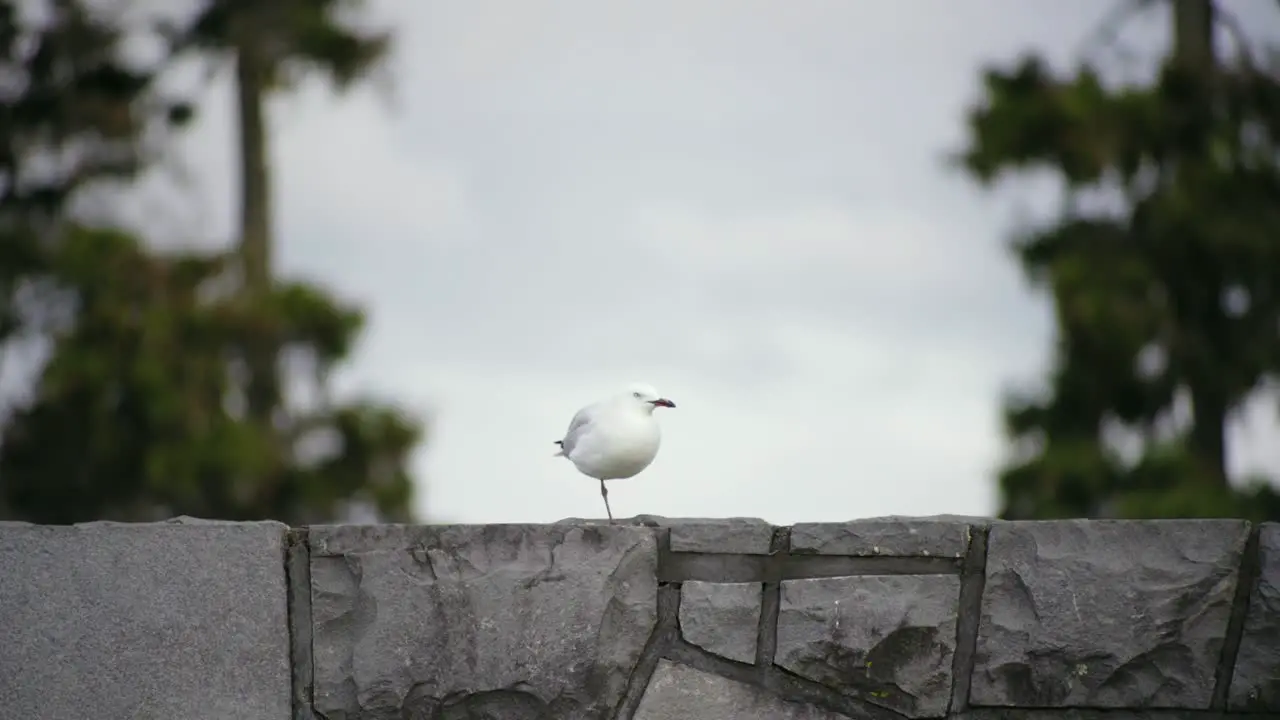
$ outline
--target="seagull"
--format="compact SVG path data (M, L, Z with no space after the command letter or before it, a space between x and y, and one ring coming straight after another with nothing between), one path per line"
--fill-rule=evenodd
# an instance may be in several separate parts
M561 448L554 456L568 458L581 473L599 481L609 520L613 522L605 480L632 478L649 466L656 456L660 443L660 428L652 413L659 407L676 408L674 403L658 394L654 387L644 384L634 384L625 392L588 405L574 415L562 440L554 441Z

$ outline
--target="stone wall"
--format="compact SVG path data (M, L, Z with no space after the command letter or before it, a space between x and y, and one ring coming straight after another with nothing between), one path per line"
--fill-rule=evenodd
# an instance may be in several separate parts
M955 717L976 720L1167 720L1280 717L1280 524L1251 525L1237 521L1077 521L1009 523L972 518L898 518L775 527L758 520L671 520L645 517L610 525L584 520L545 525L443 526L332 526L291 529L275 523L223 523L185 519L155 524L96 523L67 527L0 524L0 716L7 720L114 719L357 720L509 720L613 718L648 720L894 720Z

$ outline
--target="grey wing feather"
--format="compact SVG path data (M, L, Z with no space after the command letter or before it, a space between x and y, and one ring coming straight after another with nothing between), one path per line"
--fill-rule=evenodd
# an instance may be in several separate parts
M592 405L578 411L572 419L561 443L562 450L565 455L571 453L577 442L591 425L593 421Z

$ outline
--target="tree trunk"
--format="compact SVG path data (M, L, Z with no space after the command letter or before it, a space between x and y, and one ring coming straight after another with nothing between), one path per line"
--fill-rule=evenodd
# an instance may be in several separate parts
M264 112L266 85L264 68L250 47L243 47L236 55L236 77L239 107L241 178L241 225L240 250L243 264L245 288L253 294L269 291L271 279L271 198L267 163L266 132Z
M1173 6L1174 60L1187 68L1198 72L1211 73L1216 63L1213 38L1214 20L1214 0L1171 0Z
M272 202L268 160L265 100L268 90L268 61L261 53L251 14L246 12L235 57L240 135L241 207L239 252L242 272L242 301L253 304L265 302L272 291ZM280 401L278 370L278 352L275 327L255 327L245 349L249 376L246 392L246 408L249 419L275 439L275 413ZM253 484L255 495L270 494L275 484L271 477L274 473L269 470L266 477L257 478Z
M1218 398L1207 388L1192 389L1193 421L1189 439L1191 452L1203 466L1209 480L1224 487L1228 484L1226 447L1227 404Z
M1190 451L1202 465L1210 481L1225 486L1228 482L1226 463L1226 429L1229 401L1215 373L1211 369L1205 372L1195 372L1190 383L1193 410L1189 441ZM1214 102L1212 82L1217 63L1213 39L1215 7L1213 0L1172 0L1174 50L1174 62L1202 83L1201 90L1205 93L1204 100L1207 104ZM1216 327L1221 328L1224 321L1216 296L1203 302L1196 321L1205 324L1211 316ZM1204 282L1220 285L1217 273L1206 272ZM1219 340L1211 335L1209 339L1216 346ZM1202 162L1204 158L1187 158L1195 162Z

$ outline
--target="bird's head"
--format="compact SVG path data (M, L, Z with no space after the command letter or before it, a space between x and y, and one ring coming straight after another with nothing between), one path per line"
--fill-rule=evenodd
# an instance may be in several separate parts
M638 403L645 411L652 413L657 407L676 408L674 402L661 396L653 387L645 384L635 384L630 387L626 396L631 402Z

